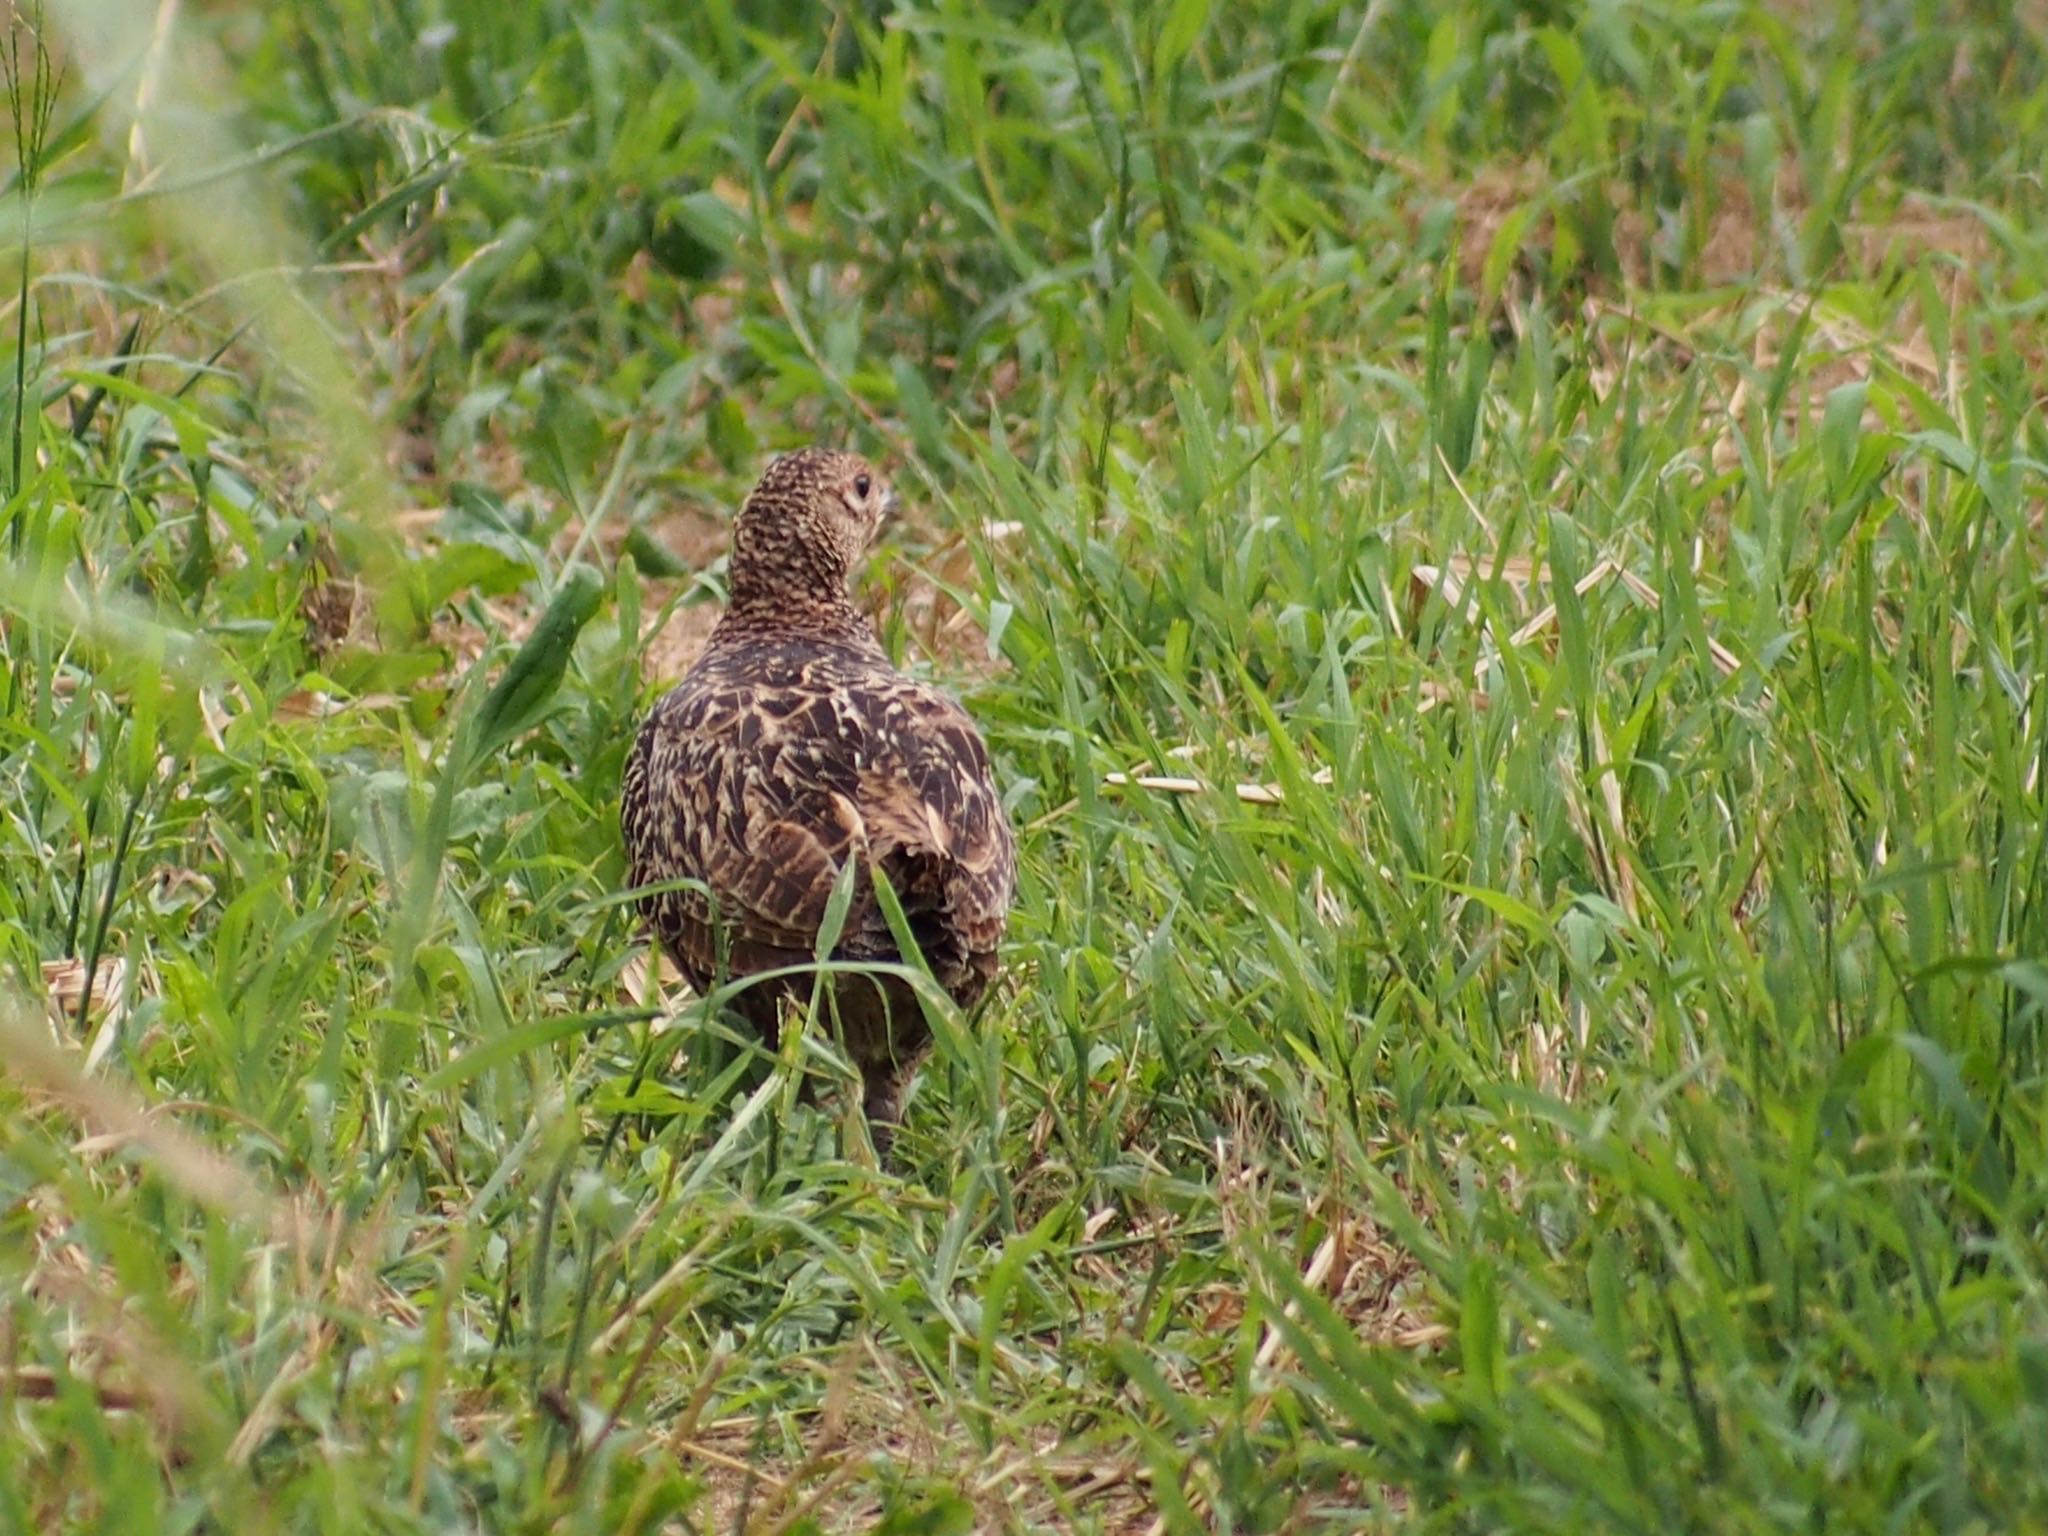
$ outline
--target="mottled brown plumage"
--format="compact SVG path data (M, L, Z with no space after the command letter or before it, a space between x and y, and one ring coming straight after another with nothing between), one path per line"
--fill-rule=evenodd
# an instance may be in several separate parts
M888 963L902 958L874 891L873 874L885 876L935 977L963 1008L978 1001L991 981L1014 887L1014 841L979 733L956 701L896 671L847 593L848 579L891 497L880 476L859 456L810 448L775 460L743 505L734 526L729 605L697 662L644 722L624 771L622 825L636 887L687 878L706 888L646 895L639 904L649 927L696 989L809 961L844 862L856 860L855 892L833 958ZM931 1037L911 988L895 978L840 976L834 1010L848 1054L864 1075L866 1112L884 1143L899 1116L902 1090ZM812 995L809 974L748 986L732 1005L773 1045L785 1003Z

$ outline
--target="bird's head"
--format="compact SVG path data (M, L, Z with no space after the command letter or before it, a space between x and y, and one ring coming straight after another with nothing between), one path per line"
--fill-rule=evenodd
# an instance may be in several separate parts
M896 505L896 495L881 474L861 455L811 446L774 459L745 500L736 519L729 577L734 602L843 598L851 572L872 541L879 526Z

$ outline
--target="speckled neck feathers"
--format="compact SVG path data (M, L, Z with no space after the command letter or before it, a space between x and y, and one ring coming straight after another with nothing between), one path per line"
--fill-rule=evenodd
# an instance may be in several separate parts
M829 514L830 476L837 454L809 448L777 459L746 499L736 518L728 573L729 605L711 640L715 646L763 636L796 636L843 641L870 648L875 645L871 625L852 602L847 588L858 549L851 548Z

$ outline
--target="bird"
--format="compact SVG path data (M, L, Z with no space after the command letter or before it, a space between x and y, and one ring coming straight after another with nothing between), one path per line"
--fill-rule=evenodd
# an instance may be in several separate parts
M812 446L773 459L733 520L726 606L693 666L651 709L632 744L621 783L621 825L634 888L643 922L697 993L789 967L811 966L835 888L851 862L851 896L831 959L892 964L904 960L874 885L885 878L932 975L963 1010L975 1008L993 982L1016 886L1016 844L984 740L962 705L936 687L903 674L891 661L850 594L851 577L897 498L883 476L861 455ZM931 1028L911 986L899 976L833 971L829 1017L862 1081L862 1105L877 1153L888 1156L909 1082L931 1042ZM743 985L729 1004L773 1051L788 1013L813 995L814 969Z

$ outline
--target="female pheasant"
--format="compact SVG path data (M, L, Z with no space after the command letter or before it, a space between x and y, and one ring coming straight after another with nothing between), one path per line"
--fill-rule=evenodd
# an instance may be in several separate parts
M812 447L775 459L742 505L734 526L727 607L700 657L641 727L623 775L622 828L636 888L686 879L696 884L643 896L639 907L651 931L697 990L812 961L828 904L847 860L855 862L854 893L832 958L860 963L902 959L873 887L876 875L889 881L931 972L963 1008L977 1002L992 980L1015 884L1015 842L976 726L952 698L897 671L848 595L849 576L895 497L861 456ZM848 1055L864 1076L864 1106L879 1147L886 1148L899 1117L904 1088L932 1036L909 985L869 973L835 973L833 1011ZM731 1004L774 1048L784 1008L811 996L813 975L802 973L745 986Z

